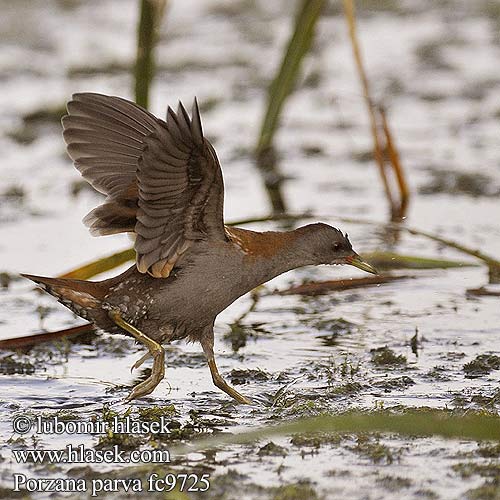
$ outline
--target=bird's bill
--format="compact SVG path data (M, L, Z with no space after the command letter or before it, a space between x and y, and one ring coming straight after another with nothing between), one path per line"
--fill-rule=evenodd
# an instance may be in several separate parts
M369 273L376 274L378 274L377 270L374 268L369 264L361 259L360 256L356 254L356 255L351 256L346 259L348 264L356 267L360 269Z

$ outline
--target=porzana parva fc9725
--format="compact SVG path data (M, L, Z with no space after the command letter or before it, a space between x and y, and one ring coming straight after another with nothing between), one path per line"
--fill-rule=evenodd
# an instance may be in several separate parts
M214 356L214 323L216 316L239 297L261 284L289 270L308 265L331 264L350 264L369 272L375 272L373 268L359 258L348 239L340 230L322 223L311 224L286 232L257 232L224 225L223 214L224 191L222 174L215 150L203 134L198 106L195 99L190 117L180 102L176 113L169 107L165 121L157 118L141 107L122 98L91 93L75 94L67 106L68 114L62 120L68 153L83 177L98 191L107 196L105 202L90 212L83 220L94 236L128 232L135 233L136 263L120 275L98 282L23 275L39 284L68 308L106 332L131 335L149 351L132 366L137 369L150 355L154 359L151 375L132 389L128 401L151 393L164 377L165 353L162 344L179 339L200 342L207 359L214 384L242 404L251 401L226 383L219 373Z

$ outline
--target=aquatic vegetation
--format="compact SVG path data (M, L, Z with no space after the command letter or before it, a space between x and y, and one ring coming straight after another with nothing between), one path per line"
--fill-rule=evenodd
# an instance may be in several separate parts
M398 355L391 349L386 346L382 347L376 348L370 350L372 357L372 363L378 366L390 366L405 365L407 361L406 357L403 355Z
M463 368L467 376L471 378L489 374L492 370L496 370L500 369L500 356L493 354L480 354L473 360L465 364Z

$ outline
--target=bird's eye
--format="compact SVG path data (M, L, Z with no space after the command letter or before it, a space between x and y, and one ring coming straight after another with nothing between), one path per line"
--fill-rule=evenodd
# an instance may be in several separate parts
M338 251L339 251L341 247L340 243L335 243L333 246L333 250L337 252Z

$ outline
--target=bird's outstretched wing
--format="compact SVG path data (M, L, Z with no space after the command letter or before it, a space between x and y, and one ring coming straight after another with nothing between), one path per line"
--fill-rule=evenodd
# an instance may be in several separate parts
M166 122L156 117L139 106L122 98L91 93L74 94L67 107L69 113L62 120L68 153L84 178L98 191L108 196L104 203L90 212L84 220L93 235L101 235L128 232L136 233L135 247L137 254L137 266L140 272L147 272L155 277L167 277L177 260L198 240L226 240L223 222L223 201L224 191L221 170L214 148L203 135L198 105L195 99L190 117L180 102L177 113L168 107Z

